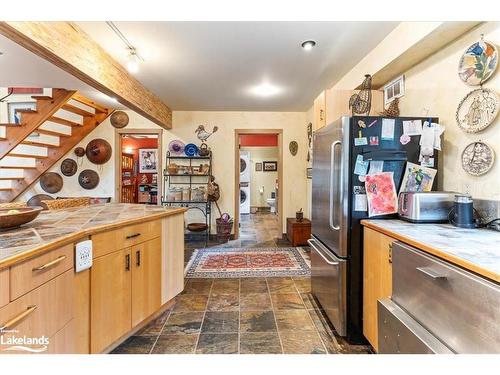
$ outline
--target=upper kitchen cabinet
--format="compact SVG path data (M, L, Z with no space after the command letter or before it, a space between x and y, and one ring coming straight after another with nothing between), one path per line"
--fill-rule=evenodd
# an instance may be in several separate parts
M320 129L335 120L342 116L347 116L352 114L351 110L349 107L349 99L353 94L358 92L358 90L338 90L329 89L322 91L314 101L314 130ZM376 116L384 110L383 91L372 90L372 100L370 114Z

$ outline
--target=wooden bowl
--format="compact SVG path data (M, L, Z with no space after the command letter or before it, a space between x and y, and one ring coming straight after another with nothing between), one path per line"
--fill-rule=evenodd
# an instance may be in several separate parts
M20 208L10 209L0 209L0 230L15 228L32 221L36 218L43 209L42 207L36 206L31 207Z
M206 230L207 229L207 225L204 223L191 223L187 225L187 229L192 232L201 232Z

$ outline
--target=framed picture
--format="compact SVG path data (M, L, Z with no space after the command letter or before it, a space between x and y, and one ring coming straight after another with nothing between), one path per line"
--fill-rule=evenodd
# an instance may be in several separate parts
M139 149L139 173L157 173L157 166L158 154L157 156L158 150L149 148L147 149Z
M306 175L307 179L312 179L312 168L307 168L306 171Z
M30 109L31 110L36 110L36 102L11 102L13 103L8 103L9 123L16 124L20 124L21 122L21 113L17 112L20 110Z
M255 171L262 171L263 167L262 163L261 162L257 162L256 164L255 162Z
M275 161L263 161L263 171L269 172L273 171L277 171L277 162Z

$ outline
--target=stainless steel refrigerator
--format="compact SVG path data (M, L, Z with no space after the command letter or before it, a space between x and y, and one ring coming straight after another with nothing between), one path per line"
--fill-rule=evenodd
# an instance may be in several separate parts
M407 161L419 164L420 146L420 136L412 136L410 142L403 144L400 140L403 130L402 122L406 120L420 120L438 124L438 118L403 117L394 119L392 138L387 136L387 131L382 135L383 117L368 116L352 117L345 116L315 132L313 136L312 205L312 237L309 242L311 247L312 293L317 298L339 335L346 336L350 343L361 343L365 341L362 331L363 238L360 221L368 217L368 212L353 208L355 196L364 190L364 183L354 172L356 158L361 154L365 161L383 161L383 171L392 171L395 185L398 192L403 176ZM434 151L433 159L436 169L438 164L438 152ZM366 144L359 144L359 138L366 138ZM387 215L379 218L393 218L397 215ZM437 176L434 181L433 190L437 187Z

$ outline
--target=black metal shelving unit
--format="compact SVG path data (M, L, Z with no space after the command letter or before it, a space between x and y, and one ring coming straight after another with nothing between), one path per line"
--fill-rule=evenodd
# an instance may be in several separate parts
M211 202L207 200L200 201L196 200L191 200L192 196L193 187L205 186L208 191L208 184L212 175L212 153L210 152L208 156L195 156L191 157L183 155L172 155L167 151L166 160L166 168L163 172L163 185L161 201L162 205L176 207L185 207L189 210L198 210L203 214L207 228L204 232L192 232L185 228L185 238L191 240L196 240L199 235L204 236L205 242L205 246L208 246L211 228ZM180 161L178 165L188 167L191 169L199 165L192 165L198 161L202 164L209 164L209 169L207 174L194 174L193 173L185 174L180 173L172 174L168 174L169 166L174 161ZM189 187L190 201L176 200L167 200L168 193L172 187Z

